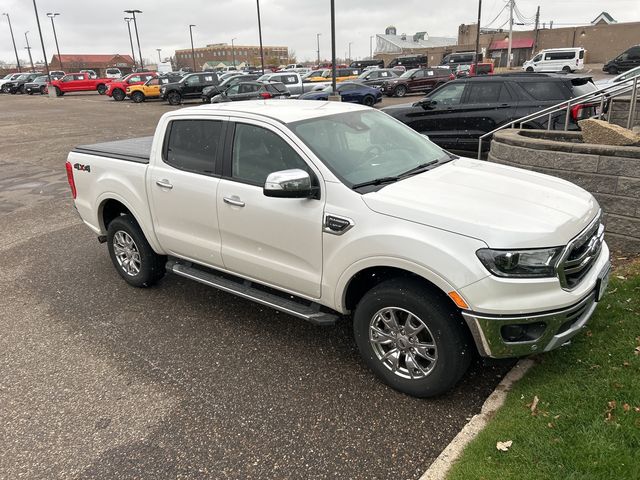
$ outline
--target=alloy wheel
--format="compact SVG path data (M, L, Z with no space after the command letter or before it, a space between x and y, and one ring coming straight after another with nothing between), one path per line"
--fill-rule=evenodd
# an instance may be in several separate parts
M131 276L135 276L140 272L141 264L141 258L139 250L132 237L127 232L120 230L115 233L113 240L113 247L115 256L119 265L126 274Z

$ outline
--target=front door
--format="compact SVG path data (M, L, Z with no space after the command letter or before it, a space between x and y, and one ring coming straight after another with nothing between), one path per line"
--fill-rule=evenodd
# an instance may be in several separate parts
M314 298L320 298L322 271L322 228L324 204L324 191L318 199L273 198L264 195L263 188L267 176L273 172L297 168L307 170L319 185L320 176L304 159L304 154L288 139L272 126L246 120L235 124L235 133L230 128L229 135L233 135L232 149L225 158L224 171L218 190L218 210L220 231L222 240L222 259L227 270L269 285Z
M167 253L213 267L222 267L220 239L218 224L216 195L219 184L219 179L215 172L222 153L222 139L226 123L221 120L199 119L172 120L167 130L168 139L165 140L161 160L150 166L147 176L147 191L150 192L153 220L157 237L160 244Z

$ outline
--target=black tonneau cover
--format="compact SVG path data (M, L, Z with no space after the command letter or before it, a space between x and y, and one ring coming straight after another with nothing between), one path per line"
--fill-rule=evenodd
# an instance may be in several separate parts
M73 151L78 153L103 156L105 157L140 163L148 164L149 162L153 136L137 138L99 143L88 145L77 146Z

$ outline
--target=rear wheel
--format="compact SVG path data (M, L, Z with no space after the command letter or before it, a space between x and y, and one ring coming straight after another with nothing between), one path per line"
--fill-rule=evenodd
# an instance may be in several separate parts
M112 98L116 101L122 101L124 100L126 96L124 91L118 88L112 92Z
M47 93L47 87L43 85L39 89L40 94L43 95Z
M609 74L615 75L619 73L618 68L614 66L610 66L607 70Z
M375 99L373 96L369 95L368 95L363 98L362 103L366 106L372 107L375 103Z
M572 71L570 67L568 66L564 66L562 70L563 72L567 73L571 73Z
M354 335L359 350L366 364L389 386L404 393L418 397L428 397L442 394L454 386L466 371L470 363L473 352L463 320L459 312L443 298L419 281L405 278L383 281L364 295L356 308L354 318Z
M129 215L121 215L110 222L107 231L107 241L109 253L114 266L122 278L131 285L137 287L148 287L156 283L165 273L166 257L155 253L147 241L141 229L133 217Z
M105 94L107 89L106 85L102 84L100 84L97 86L97 90L100 95L104 95Z
M405 96L407 92L407 88L403 85L397 86L394 92L394 95L398 97L403 97Z
M131 96L131 100L136 103L140 103L144 102L145 98L145 96L142 92L138 91L135 91Z
M56 91L56 95L58 96L62 96L64 95L64 91L63 93L59 88L60 87L55 87Z
M167 97L168 103L172 105L179 105L182 101L181 95L177 92L170 92Z

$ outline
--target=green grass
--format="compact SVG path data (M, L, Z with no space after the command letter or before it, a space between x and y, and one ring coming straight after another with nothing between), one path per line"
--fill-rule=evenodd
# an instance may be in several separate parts
M449 473L449 480L557 479L566 480L581 479L631 480L640 479L640 262L619 269L614 273L607 293L584 332L575 337L572 345L537 357L538 363L511 390L504 405L489 424L467 448ZM511 448L506 452L496 450L496 442L513 440ZM533 415L530 406L535 396L540 399Z

